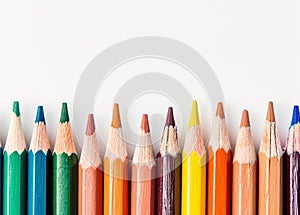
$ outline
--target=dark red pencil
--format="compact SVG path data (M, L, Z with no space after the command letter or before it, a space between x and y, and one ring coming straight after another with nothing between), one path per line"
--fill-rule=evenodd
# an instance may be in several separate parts
M157 167L158 171L157 186L157 215L179 215L181 211L181 198L180 200L181 192L181 153L180 146L178 142L177 132L177 128L175 125L172 106L168 109L168 113L161 142L160 152L157 154Z

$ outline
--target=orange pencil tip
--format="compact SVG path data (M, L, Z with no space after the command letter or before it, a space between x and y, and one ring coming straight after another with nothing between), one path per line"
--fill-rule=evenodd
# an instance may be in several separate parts
M270 101L268 104L268 109L267 113L266 120L270 122L275 122L275 116L274 111L273 102Z
M119 105L116 103L114 103L113 113L111 126L114 128L120 128L121 126L120 114L119 109Z
M225 117L224 111L223 104L222 102L218 102L216 114L216 116L218 116L222 119L226 118Z
M248 111L247 110L243 110L242 117L240 125L240 127L250 127L250 123Z

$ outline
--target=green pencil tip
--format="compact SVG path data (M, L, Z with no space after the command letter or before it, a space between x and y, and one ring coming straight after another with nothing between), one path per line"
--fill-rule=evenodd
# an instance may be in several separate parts
M18 101L14 101L13 106L13 111L16 115L18 118L20 115L19 102Z
M196 125L200 125L200 123L198 111L197 101L195 100L193 100L191 113L190 118L190 119L189 123L188 128L190 128Z
M69 121L69 117L67 103L62 103L62 108L61 112L60 123L70 122Z

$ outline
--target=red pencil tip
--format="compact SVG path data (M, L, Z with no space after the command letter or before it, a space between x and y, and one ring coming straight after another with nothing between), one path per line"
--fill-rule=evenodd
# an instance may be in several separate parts
M240 125L240 127L250 127L249 115L247 110L243 110L242 117Z
M173 113L173 109L174 108L170 107L169 106L166 120L166 126L173 125L171 126L175 126L175 122Z
M141 127L140 125L141 129L142 129L146 132L144 133L149 133L150 131L148 119L148 114L143 114L142 116Z
M86 135L88 136L92 135L95 131L95 127L94 118L93 114L89 114L88 117L86 131Z

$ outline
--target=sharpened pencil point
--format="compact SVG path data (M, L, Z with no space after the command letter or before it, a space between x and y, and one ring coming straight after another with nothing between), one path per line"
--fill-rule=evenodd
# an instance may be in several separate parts
M200 123L198 109L197 101L195 100L193 100L191 113L190 115L190 119L188 127L189 128L194 127L192 126L200 125Z
M35 123L44 122L42 123L46 124L44 114L43 106L38 106L37 111Z
M166 120L166 126L173 125L171 126L175 126L175 122L173 113L173 109L174 108L170 107L169 106Z
M60 123L70 122L69 121L69 117L67 103L63 102L65 103L62 103L62 108L61 112Z
M141 129L142 129L146 132L144 133L149 133L150 131L150 129L148 119L148 114L143 114L142 116L141 127L140 125Z
M120 114L119 109L119 105L116 103L114 103L113 112L112 121L111 126L114 128L120 128L121 126Z
M222 119L226 118L225 117L224 111L223 104L222 102L218 102L216 114L216 116L218 116Z
M242 117L240 125L240 127L250 127L250 125L249 114L247 110L243 110Z
M298 123L299 121L299 106L295 105L293 110L293 114L292 118L291 125L292 126Z
M13 111L16 115L18 118L20 115L19 102L18 101L14 101L13 106Z
M92 135L95 131L94 115L92 114L88 114L88 117L86 131L86 135L88 136Z
M275 116L274 111L273 102L270 101L268 104L268 109L267 113L266 120L270 122L275 122Z

